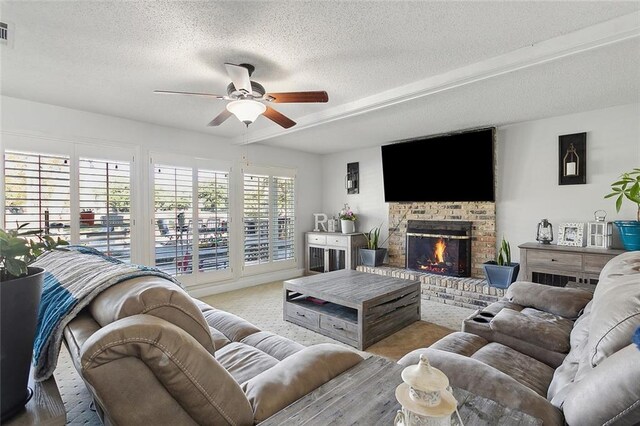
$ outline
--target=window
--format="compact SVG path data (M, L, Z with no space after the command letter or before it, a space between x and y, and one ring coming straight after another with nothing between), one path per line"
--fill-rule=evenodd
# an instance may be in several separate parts
M198 237L199 271L209 271L229 268L229 233L228 229L229 217L229 174L225 172L202 170L198 170Z
M260 265L278 262L295 260L295 177L275 176L271 174L244 173L244 215L243 219L244 233L244 260L245 266Z
M159 269L172 275L182 275L192 273L192 221L193 217L192 200L192 168L182 168L164 165L154 165L154 181L155 241L155 264Z
M94 159L79 158L79 204L80 208L79 225L80 243L93 247L108 255L112 256L124 261L131 261L131 219L130 215L131 203L130 164L126 162L107 161Z
M5 229L14 229L18 226L27 223L25 229L34 230L40 229L54 237L58 236L69 241L71 232L70 207L70 158L66 156L25 153L6 150L4 156L5 180Z

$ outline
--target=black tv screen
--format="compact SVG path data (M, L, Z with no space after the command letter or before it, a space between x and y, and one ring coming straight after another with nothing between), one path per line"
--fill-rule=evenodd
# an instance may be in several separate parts
M483 129L440 136L422 138L381 146L385 198L385 202L440 201L495 201L494 188L494 128Z

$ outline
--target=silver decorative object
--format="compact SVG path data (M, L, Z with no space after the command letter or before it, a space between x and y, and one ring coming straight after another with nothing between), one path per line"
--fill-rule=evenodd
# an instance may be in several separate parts
M610 247L613 229L612 222L606 222L606 212L603 210L598 210L594 212L595 222L588 222L588 235L587 246L589 247L606 249Z

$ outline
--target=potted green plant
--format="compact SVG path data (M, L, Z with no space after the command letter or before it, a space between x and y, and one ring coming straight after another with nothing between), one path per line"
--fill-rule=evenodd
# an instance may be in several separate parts
M0 229L0 303L1 307L0 338L1 342L0 391L1 423L5 421L20 411L29 400L34 392L27 387L41 294L44 277L44 269L28 266L43 252L55 249L59 246L68 244L59 238L55 240L49 236L41 236L41 231L25 231L24 228L29 224L23 224L15 230ZM36 235L39 241L28 240L24 237Z
M378 266L383 264L386 255L387 249L379 247L379 238L382 225L373 228L367 233L363 234L367 241L367 248L360 248L359 251L361 264L365 266Z
M619 231L624 248L631 251L636 250L640 250L640 168L634 168L632 171L623 173L618 180L611 184L612 193L606 195L605 198L616 197L615 204L616 212L619 212L625 199L629 200L637 205L637 220L617 221L613 221Z
M357 219L357 217L348 204L344 204L343 209L339 213L339 218L341 222L341 232L344 234L355 233L355 222Z
M509 242L503 238L495 260L486 262L483 265L484 272L489 285L499 288L508 288L517 278L520 266L519 263L511 263L511 252Z

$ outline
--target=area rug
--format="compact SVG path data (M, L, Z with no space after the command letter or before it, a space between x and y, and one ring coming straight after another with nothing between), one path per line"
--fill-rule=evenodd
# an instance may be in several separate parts
M416 349L427 347L441 338L453 332L453 330L434 324L423 321L417 321L392 335L366 348L366 352L385 357L395 361L398 360L408 353Z

